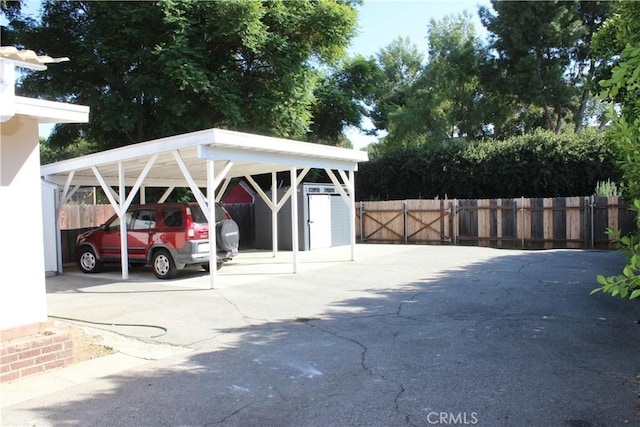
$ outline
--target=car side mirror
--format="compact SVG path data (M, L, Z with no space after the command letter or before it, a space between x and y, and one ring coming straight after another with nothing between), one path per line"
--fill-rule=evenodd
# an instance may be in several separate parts
M107 225L106 224L102 224L101 223L100 228L103 231L107 231L108 229Z

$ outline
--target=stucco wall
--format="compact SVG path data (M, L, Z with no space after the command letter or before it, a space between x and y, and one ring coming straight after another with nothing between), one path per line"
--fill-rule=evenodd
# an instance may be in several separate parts
M14 116L10 121L0 124L1 133L0 146L0 330L26 325L47 320L42 211L38 138L38 125L37 120L23 116Z

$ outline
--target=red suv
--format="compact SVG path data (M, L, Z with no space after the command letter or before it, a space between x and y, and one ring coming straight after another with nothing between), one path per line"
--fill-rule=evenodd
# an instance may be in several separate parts
M206 218L197 203L168 203L132 206L126 213L128 258L131 264L152 265L155 276L161 279L169 279L175 277L177 270L193 265L199 265L208 271L209 267L209 230ZM121 262L120 220L116 214L98 228L79 235L76 241L78 267L85 273L99 273L104 262ZM239 233L238 226L221 204L215 204L217 263L218 269L238 253Z

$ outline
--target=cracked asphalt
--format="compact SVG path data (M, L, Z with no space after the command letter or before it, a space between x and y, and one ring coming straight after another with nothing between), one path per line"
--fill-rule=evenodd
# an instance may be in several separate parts
M299 273L291 275L290 254L284 253L274 259L266 253L246 252L220 271L217 288L210 291L205 273L185 272L172 282L157 281L149 270L136 270L127 283L118 280L118 269L89 277L73 271L47 280L49 314L107 323L102 329L143 346L153 343L180 348L187 352L149 360L138 366L78 384L3 408L0 421L3 426L406 426L450 425L576 427L640 425L640 301L624 301L600 294L590 296L597 274L617 274L624 264L624 256L614 251L512 251L467 247L383 245L357 245L357 261L349 263L347 247L300 253ZM120 327L116 323L160 325L169 329L165 336L149 338L158 331L143 327ZM127 348L113 344L123 354Z

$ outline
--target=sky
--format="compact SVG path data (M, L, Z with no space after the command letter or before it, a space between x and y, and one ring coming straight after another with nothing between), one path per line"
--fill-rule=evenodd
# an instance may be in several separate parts
M485 37L486 33L478 17L478 9L480 5L490 7L490 0L364 0L363 6L358 7L358 35L354 38L348 51L351 56L359 54L365 57L375 56L380 50L388 46L399 37L409 38L426 57L427 50L427 27L432 18L438 21L449 15L457 15L462 13L466 10L472 16L476 31L480 37ZM354 129L348 129L347 134L355 149L360 149L377 140L377 138L365 135Z
M381 49L386 47L399 37L409 37L413 43L417 45L420 51L426 53L427 49L426 38L428 25L431 19L440 20L448 15L457 15L467 10L474 19L474 23L478 34L483 35L483 28L478 17L477 8L481 5L490 7L490 0L364 0L363 5L358 7L358 28L359 34L355 37L349 50L349 54L361 54L366 57L374 55Z

